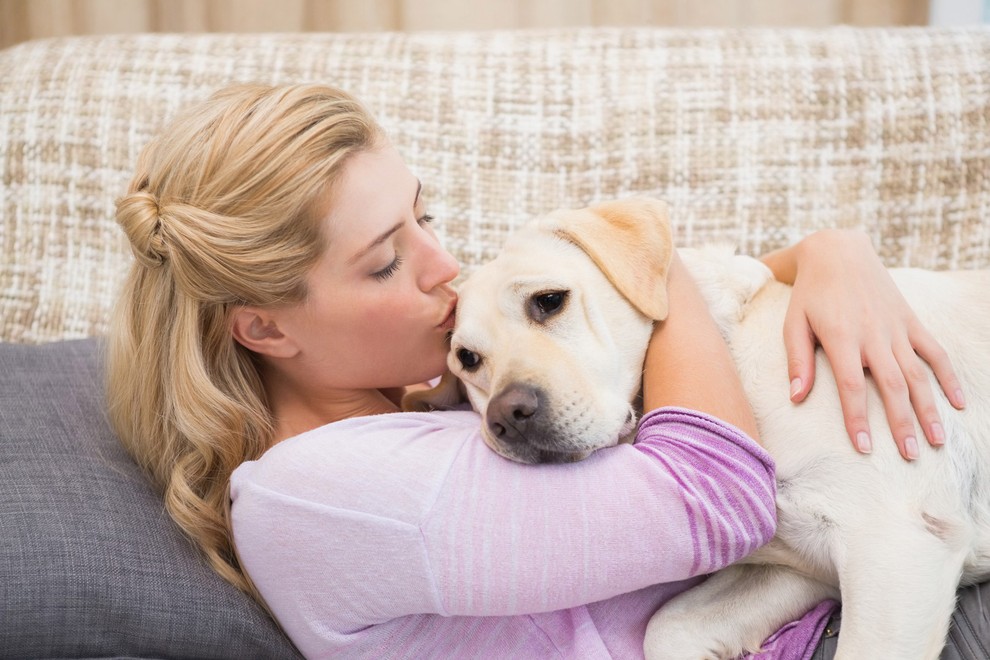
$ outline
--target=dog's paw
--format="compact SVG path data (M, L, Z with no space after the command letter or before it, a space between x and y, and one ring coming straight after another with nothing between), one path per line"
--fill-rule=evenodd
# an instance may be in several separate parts
M644 653L647 660L730 660L737 658L745 652L755 652L760 650L762 640L755 640L736 626L733 617L725 616L725 612L705 608L704 603L694 602L690 591L666 603L649 621L644 640Z
M698 635L682 630L665 630L663 634L651 635L648 631L643 646L643 650L646 660L731 660L742 655L744 649L727 645L716 639L709 638L700 631L696 631Z
M449 371L446 371L434 387L427 389L416 389L408 391L401 399L401 411L406 412L429 412L437 410L451 410L459 407L468 400L461 381Z

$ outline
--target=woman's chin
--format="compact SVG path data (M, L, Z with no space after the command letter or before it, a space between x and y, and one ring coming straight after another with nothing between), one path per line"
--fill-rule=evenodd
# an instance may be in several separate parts
M430 359L422 361L413 372L408 380L413 386L435 380L441 376L447 371L447 353L445 349L443 352L430 356Z

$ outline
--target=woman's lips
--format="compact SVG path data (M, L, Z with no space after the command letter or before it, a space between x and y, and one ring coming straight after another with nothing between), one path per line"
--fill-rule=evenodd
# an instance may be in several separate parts
M444 319L437 327L448 332L452 331L455 323L457 302L458 302L456 295L450 301L447 315Z
M450 331L454 328L456 316L456 305L452 305L450 312L447 317L439 326L442 330L446 331Z

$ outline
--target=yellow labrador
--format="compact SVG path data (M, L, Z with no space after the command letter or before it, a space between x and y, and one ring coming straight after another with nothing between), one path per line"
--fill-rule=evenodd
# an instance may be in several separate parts
M825 598L842 596L844 616L837 658L937 658L944 643L957 585L990 577L990 283L990 271L942 273L897 268L890 272L916 312L949 353L971 401L965 411L956 411L941 397L938 402L947 440L939 451L923 446L919 461L902 461L890 436L878 393L871 390L869 421L876 437L872 456L856 455L847 439L836 388L826 360L819 355L816 388L800 406L789 402L786 357L780 334L791 288L776 282L760 261L721 252L680 250L729 343L759 424L762 442L777 461L779 530L770 544L668 603L652 618L643 648L649 658L729 658L758 649L763 639ZM558 211L536 219L511 236L500 255L463 283L448 363L451 372L436 389L407 397L406 409L441 408L465 396L482 416L484 441L503 457L528 463L573 461L633 437L643 360L652 325L667 315L665 275L672 247L666 205L654 199L632 199L579 210Z

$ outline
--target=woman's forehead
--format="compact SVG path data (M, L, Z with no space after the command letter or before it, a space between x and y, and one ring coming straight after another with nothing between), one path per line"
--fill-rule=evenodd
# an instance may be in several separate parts
M328 198L324 214L326 232L332 243L355 246L372 240L405 216L414 207L420 188L420 182L412 173L394 148L388 146L354 154L345 165L341 178L337 182Z

